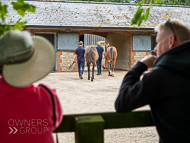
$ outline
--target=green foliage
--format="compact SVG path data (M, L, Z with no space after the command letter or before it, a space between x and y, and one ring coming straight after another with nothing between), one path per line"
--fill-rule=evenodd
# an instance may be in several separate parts
M152 4L156 4L169 5L181 5L190 6L190 0L168 0L170 1L166 0L136 0L135 2L139 4L135 5L139 7L138 8L131 21L131 25L136 25L134 24L138 25L138 27L140 26L143 20L146 21L147 21L147 20L149 16L150 8L152 8ZM150 4L150 7L146 9L146 13L144 15L144 11L145 11L143 7L142 8L142 4Z
M145 15L144 12L145 11L142 7L142 3L140 2L135 6L138 6L137 12L135 13L133 18L131 20L131 25L136 25L134 24L138 25L138 28L144 19L145 22L146 21L147 21L149 15L150 7L146 9Z
M14 28L18 30L23 30L23 28L27 23L27 21L21 22L20 23L21 18L14 24Z
M8 25L4 25L0 24L0 36L4 34L4 32L8 31L13 29L13 27Z
M190 6L190 0L136 0L135 3L143 2L141 3L146 4L155 4L170 5L179 5Z
M185 5L190 6L190 0L186 0Z
M7 7L9 6L5 5L2 5L1 1L0 4L0 16L2 20L3 23L5 20L5 18L7 14Z
M7 12L8 5L3 5L1 1L0 3L0 17L1 21L0 26L0 36L4 34L5 32L13 29L22 30L23 30L23 28L27 23L27 21L25 21L21 22L22 18L20 18L15 22L13 22L11 21L7 23L6 19L8 16L8 10ZM22 17L24 17L27 10L29 12L35 13L36 9L36 7L32 5L27 4L29 3L24 3L24 0L18 0L15 2L11 2L12 6L13 4L13 9L17 11L18 14Z
M25 12L27 11L30 12L35 13L35 6L29 5L28 3L24 3L24 0L17 0L17 2L12 2L11 4L13 5L13 9L15 9L18 13L20 15L23 17L25 16Z

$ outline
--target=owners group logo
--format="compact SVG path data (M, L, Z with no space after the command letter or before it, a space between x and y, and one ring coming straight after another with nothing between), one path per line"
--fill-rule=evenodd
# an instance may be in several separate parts
M8 120L9 130L10 128L9 134L19 134L17 133L24 134L43 134L47 132L48 130L48 120L46 119L10 119Z

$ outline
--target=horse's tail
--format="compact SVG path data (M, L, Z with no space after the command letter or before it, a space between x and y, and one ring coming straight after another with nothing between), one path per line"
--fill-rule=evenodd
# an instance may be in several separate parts
M113 48L110 48L110 60L114 59L113 58Z
M93 51L92 52L92 47L90 47L90 50L88 54L89 60L94 64L92 65L96 65L95 61L92 59L92 55Z

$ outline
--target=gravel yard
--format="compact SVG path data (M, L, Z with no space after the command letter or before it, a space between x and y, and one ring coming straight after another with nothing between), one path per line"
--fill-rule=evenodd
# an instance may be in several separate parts
M85 70L82 81L78 76L78 73L76 72L51 73L43 79L35 83L35 85L42 83L48 84L50 87L55 88L62 105L64 113L65 114L93 113L100 112L111 112L115 111L114 107L114 103L118 93L122 80L124 76L127 71L115 70L115 77L107 76L107 70L103 70L102 75L96 75L95 71L95 78L93 82L87 79L87 71ZM158 143L159 141L157 133L155 127L147 127L145 128L138 128L106 130L104 132L105 140L104 138L105 143ZM60 143L75 143L74 133L59 133L58 135ZM149 109L148 105L143 107L136 110L142 110Z

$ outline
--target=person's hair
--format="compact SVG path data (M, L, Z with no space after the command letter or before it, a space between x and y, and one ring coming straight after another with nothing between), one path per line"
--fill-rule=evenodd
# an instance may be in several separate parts
M190 40L190 26L188 24L177 19L172 19L164 22L162 22L155 27L155 32L157 32L161 30L161 29L163 30L167 30L168 32L168 30L172 31L177 41L183 42L189 40Z
M97 42L97 45L101 45L101 43L99 42Z
M79 45L83 45L83 42L81 41L80 40Z

